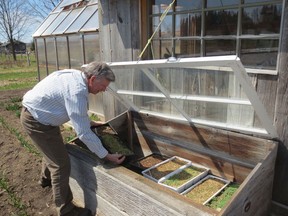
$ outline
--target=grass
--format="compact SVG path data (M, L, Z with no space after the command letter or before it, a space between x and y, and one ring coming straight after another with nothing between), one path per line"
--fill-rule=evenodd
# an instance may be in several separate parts
M165 184L176 188L182 185L192 179L199 175L200 173L204 171L204 170L191 166L186 168L180 172L172 176L163 182Z
M0 55L0 91L5 90L10 90L23 89L32 88L37 82L38 78L37 71L37 67L36 60L34 55L30 55L31 62L30 66L28 65L27 60L25 55L18 55L17 58L17 62L12 61L11 58L6 57L5 55Z
M16 194L13 190L11 186L9 186L9 183L7 178L5 177L3 171L0 176L0 188L3 190L8 194L10 203L15 207L18 211L16 215L19 216L28 216L27 211L26 213L27 206L22 203L21 200Z
M236 192L240 185L236 183L231 183L217 196L212 199L207 205L208 206L212 208L217 210L221 210L228 202L231 198L235 192Z

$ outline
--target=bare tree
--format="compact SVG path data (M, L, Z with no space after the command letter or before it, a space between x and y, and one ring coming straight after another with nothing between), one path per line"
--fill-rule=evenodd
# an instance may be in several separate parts
M26 1L28 5L29 6L31 11L31 15L33 16L40 22L47 17L48 14L58 5L61 0L28 0Z
M14 61L16 61L15 43L15 39L19 39L26 34L26 28L29 24L30 17L27 12L25 6L25 0L0 0L0 33L2 37L8 39L6 40L10 42Z

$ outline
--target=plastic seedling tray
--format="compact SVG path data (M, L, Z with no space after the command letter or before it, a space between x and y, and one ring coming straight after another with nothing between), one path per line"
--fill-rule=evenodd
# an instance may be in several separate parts
M187 189L200 180L207 176L210 169L206 167L195 163L193 163L188 166L184 168L181 168L171 173L164 177L159 180L159 184L169 188L179 193L180 193Z
M169 157L164 155L162 155L158 153L153 153L144 157L139 158L136 160L130 161L129 164L134 168L138 170L140 170L140 172L149 168L161 162L166 160L171 157Z
M207 175L207 176L183 192L181 194L191 199L197 203L205 205L213 198L219 194L230 182L230 181L224 179L216 176L211 175Z
M186 168L186 167L191 165L192 162L188 160L177 156L173 156L173 157L167 159L149 168L142 171L143 176L152 180L158 183L160 179L180 168Z

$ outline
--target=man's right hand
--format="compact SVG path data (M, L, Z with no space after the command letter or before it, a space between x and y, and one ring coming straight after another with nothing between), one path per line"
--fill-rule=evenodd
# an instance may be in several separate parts
M106 159L116 164L120 164L125 160L125 156L124 156L121 154L115 153L117 154L110 154L108 153L105 158Z

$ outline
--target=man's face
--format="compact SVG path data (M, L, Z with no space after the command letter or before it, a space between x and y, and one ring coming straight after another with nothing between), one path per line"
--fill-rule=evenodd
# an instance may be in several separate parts
M89 93L96 94L100 92L104 92L107 88L110 83L110 81L103 77L99 77L93 76L88 80L88 89Z

